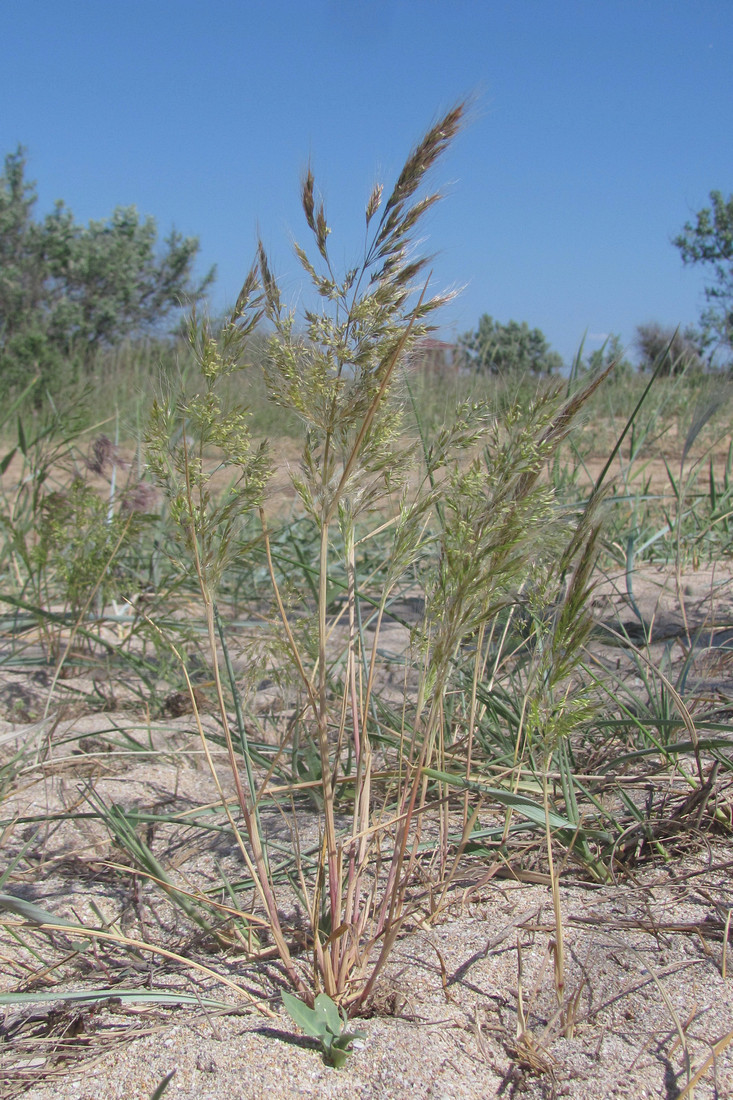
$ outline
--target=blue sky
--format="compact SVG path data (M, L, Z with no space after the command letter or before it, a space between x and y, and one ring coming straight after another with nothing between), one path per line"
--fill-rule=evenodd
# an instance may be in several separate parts
M447 194L426 225L436 287L466 286L441 318L446 338L474 328L482 312L539 326L559 353L570 360L586 332L586 347L597 347L604 334L616 331L630 345L637 324L653 320L672 325L695 322L703 305L703 273L684 267L670 240L707 200L709 190L733 191L730 113L733 102L733 0L197 0L29 0L4 4L0 45L0 153L27 146L30 175L38 184L40 215L61 197L81 221L108 216L116 205L132 204L156 218L162 236L172 228L201 238L201 271L216 263L215 308L234 301L260 232L288 297L296 302L302 280L289 243L308 239L299 204L299 179L308 159L326 202L332 256L348 267L358 256L363 236L363 208L374 181L393 182L411 147L439 113L467 94L475 98L471 121L432 178Z

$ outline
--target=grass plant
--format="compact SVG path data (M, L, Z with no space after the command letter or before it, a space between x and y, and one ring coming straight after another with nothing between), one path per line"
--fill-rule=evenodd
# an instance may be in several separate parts
M214 681L244 835L229 817L291 986L302 995L320 991L354 1011L364 1009L409 909L407 897L430 807L438 800L439 873L443 882L449 870L451 789L490 791L472 767L454 774L446 757L454 739L445 713L462 647L505 615L519 613L530 630L520 742L541 740L549 754L588 710L576 697L570 679L590 623L585 611L597 535L593 507L574 511L563 506L541 474L567 436L575 417L603 379L596 378L565 400L558 388L541 391L527 406L511 402L501 416L485 405L465 403L432 442L422 433L423 468L413 466L413 447L406 447L398 367L445 296L427 296L426 261L413 256L411 235L439 195L416 197L425 175L452 139L464 114L461 106L444 117L414 149L386 203L378 186L366 206L367 243L360 263L340 277L331 264L326 216L309 171L303 182L301 203L316 246L314 260L297 244L296 253L322 305L306 310L302 329L285 306L262 244L229 322L217 337L208 324L192 322L190 340L206 386L201 393L156 405L148 438L148 459L180 524L183 548L194 564L206 612ZM244 551L243 532L257 553L264 548L271 587L271 631L301 696L298 724L317 792L319 851L314 877L297 870L313 972L306 978L288 946L294 932L281 926L279 895L258 807L267 797L266 782L258 787L239 710L236 743L245 767L241 778L219 664L228 651L217 608L217 592L229 561ZM254 443L241 408L225 410L217 388L222 379L253 369L242 364L244 344L264 315L273 329L263 364L269 399L298 415L303 426L301 460L291 482L313 536L315 564L290 577L286 593L276 567L271 526L265 508L268 451ZM381 671L379 635L395 589L407 590L419 562L425 599L424 620L414 625L408 654L417 690L398 715L380 716L376 698ZM548 800L522 800L511 787L489 793L535 823L556 821ZM375 586L361 547L386 530L389 541ZM216 453L216 467L231 472L230 488L215 501L206 456ZM337 797L342 778L350 787L350 822L339 827ZM296 850L302 846L296 817L291 825ZM334 620L335 593L344 600ZM566 832L579 829L560 817Z

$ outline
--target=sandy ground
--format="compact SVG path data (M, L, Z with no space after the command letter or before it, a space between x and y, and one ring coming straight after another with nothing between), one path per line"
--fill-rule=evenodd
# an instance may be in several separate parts
M703 825L667 839L668 862L641 863L617 882L600 885L582 881L572 865L562 871L562 897L567 969L562 1009L558 1007L553 976L554 921L550 892L540 864L522 880L497 873L487 877L487 863L468 859L446 909L433 920L406 926L378 991L382 1013L360 1022L366 1034L342 1071L325 1067L318 1051L280 1011L278 975L232 954L209 952L154 901L152 888L105 870L111 849L102 828L83 822L45 829L41 860L3 887L64 917L93 920L91 904L130 935L141 932L140 919L147 914L149 938L156 939L156 913L173 949L265 998L266 1015L214 978L160 954L133 965L99 948L76 971L62 963L68 944L58 935L50 953L59 969L38 977L43 962L9 933L0 938L2 989L29 988L18 974L37 974L30 988L74 989L103 986L163 990L226 1002L229 1010L109 1002L96 1007L44 1002L6 1007L0 1033L1 1098L23 1095L41 1100L149 1100L164 1077L174 1072L165 1095L186 1100L229 1100L307 1096L386 1098L572 1097L581 1100L612 1097L733 1097L733 959L724 944L733 903L733 844ZM69 759L62 746L3 803L6 813L40 814L77 804L87 779L108 799L139 807L198 806L214 796L186 715L152 724L150 754L118 755L95 743L95 729L134 722L129 713L69 717L66 722L89 731L85 754ZM731 575L704 569L677 579L650 569L636 580L635 597L658 639L655 660L665 651L678 661L693 648L688 682L729 712L733 689ZM597 590L597 615L634 625L619 577ZM0 734L4 749L39 728L7 710ZM201 884L215 880L215 853L179 852L180 869L191 859ZM621 651L598 645L597 658L611 667ZM8 856L33 833L2 837ZM716 794L719 808L731 807L728 781ZM34 685L25 683L24 705L32 716ZM166 751L158 736L175 740L176 755ZM12 690L6 704L19 706ZM3 691L17 682L7 675Z
M689 1078L709 1063L693 1094L699 1098L733 1096L733 1051L725 1046L733 1027L733 985L721 977L723 925L733 901L730 851L714 848L705 855L641 874L637 883L613 887L564 886L563 901L568 959L566 1001L573 1024L565 1037L555 996L548 947L552 934L552 904L546 886L492 881L430 930L414 929L397 947L385 987L385 999L395 1014L361 1021L365 1036L342 1071L325 1067L312 1041L300 1038L288 1017L270 1019L246 1009L246 1015L227 1015L188 1009L145 1011L120 1008L74 1011L77 1046L46 1082L32 1085L33 1068L21 1069L18 1057L33 1058L32 1048L7 1060L5 1071L28 1081L27 1095L38 1100L147 1100L165 1075L176 1071L166 1095L187 1099L230 1100L303 1096L476 1098L502 1096L600 1098L678 1097ZM518 1044L518 945L522 961L522 1002L528 1030ZM162 968L155 968L154 986L181 985ZM209 961L235 977L236 966L219 959ZM144 1034L123 1042L124 1029ZM211 997L223 993L206 982ZM711 1059L714 1044L721 1040L719 1053Z

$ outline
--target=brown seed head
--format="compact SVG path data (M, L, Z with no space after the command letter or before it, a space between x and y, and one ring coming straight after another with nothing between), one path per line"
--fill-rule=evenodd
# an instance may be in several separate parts
M315 208L314 195L314 178L309 166L306 175L302 185L302 203L307 223L310 229L315 233L314 206Z
M87 466L90 471L97 474L104 473L106 466L116 460L116 451L114 445L110 439L104 435L100 435L91 444L87 461Z

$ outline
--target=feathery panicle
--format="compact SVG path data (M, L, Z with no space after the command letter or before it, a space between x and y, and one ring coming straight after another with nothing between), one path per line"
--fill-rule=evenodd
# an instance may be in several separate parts
M321 201L317 213L315 230L318 249L324 259L327 259L327 248L326 246L327 238L331 231L327 224L325 216L324 205Z
M257 265L253 263L244 281L236 303L230 317L230 324L235 324L243 319L246 313L250 310L250 315L246 327L247 332L253 332L263 315L262 308L250 308L254 305L258 307L259 301L253 301L253 297L259 289L259 282Z
M394 208L403 206L406 200L412 196L420 185L424 176L456 136L466 113L466 103L463 101L450 110L437 124L430 129L408 158L386 205L383 217Z
M460 126L464 105L453 108L426 136L409 157L378 224L367 238L361 262L340 277L332 269L327 246L329 230L323 202L316 194L313 173L309 164L301 184L301 199L306 221L313 234L320 259L311 257L296 243L295 252L322 303L304 311L305 332L295 330L293 316L281 314L279 293L261 242L259 248L259 263L268 319L276 325L264 374L273 399L296 412L308 429L321 439L327 462L341 461L353 474L349 491L355 491L372 464L368 452L377 439L389 438L388 424L397 413L390 395L393 385L395 348L399 357L407 356L413 344L430 330L427 319L450 295L428 295L422 285L429 257L414 254L414 232L422 218L441 197L435 192L406 205L428 170L446 148ZM365 211L367 230L382 203L383 187L373 186ZM375 419L373 432L360 431L364 418ZM359 446L359 462L349 448ZM417 306L410 303L422 289ZM325 473L312 464L318 476Z
M546 441L558 442L565 438L573 425L579 411L614 369L616 364L612 363L596 374L565 403L552 422L546 434Z
M117 461L117 455L115 446L109 438L105 435L99 435L92 443L89 450L89 456L86 463L89 470L94 473L101 474L105 472L107 466Z
M261 239L258 243L258 258L260 274L265 297L265 311L268 319L275 320L281 313L281 301L279 289L277 282L271 272L264 246Z
M301 186L301 200L307 224L315 236L318 249L323 258L327 259L326 243L330 230L326 222L324 204L322 200L319 202L317 212L315 204L314 176L309 165Z
M302 184L301 193L302 204L307 224L314 233L316 232L314 214L315 205L314 192L314 178L309 165Z
M374 215L380 207L383 191L383 184L377 184L372 191L366 207L366 225L368 227Z

